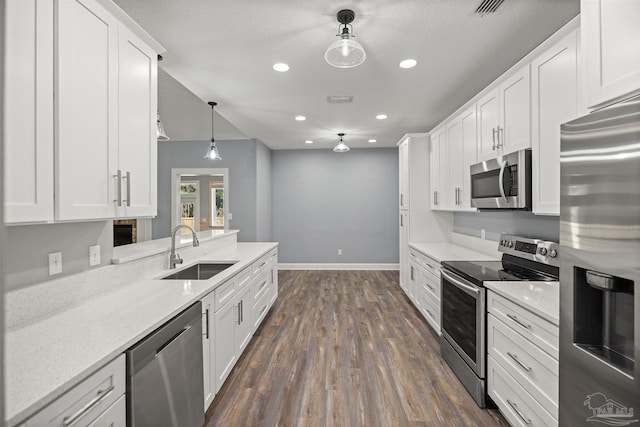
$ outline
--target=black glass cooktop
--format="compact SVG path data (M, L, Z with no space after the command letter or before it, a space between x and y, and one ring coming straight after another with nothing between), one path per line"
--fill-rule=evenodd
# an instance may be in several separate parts
M558 280L557 270L552 269L548 271L533 270L517 263L511 262L504 256L502 261L446 261L442 262L443 267L454 272L480 287L484 281L554 281Z

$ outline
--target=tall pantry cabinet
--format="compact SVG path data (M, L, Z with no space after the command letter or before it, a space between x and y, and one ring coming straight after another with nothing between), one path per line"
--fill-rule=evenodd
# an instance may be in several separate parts
M409 253L409 242L446 242L453 228L453 214L449 212L438 212L431 210L430 197L430 184L429 133L412 133L406 135L398 142L399 154L399 247L400 287L407 292L410 278Z

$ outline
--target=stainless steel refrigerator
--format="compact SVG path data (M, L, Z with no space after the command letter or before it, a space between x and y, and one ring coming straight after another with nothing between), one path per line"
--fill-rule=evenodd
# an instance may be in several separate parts
M640 96L592 113L562 125L561 134L560 293L560 370L559 426L598 425L640 425L640 300Z

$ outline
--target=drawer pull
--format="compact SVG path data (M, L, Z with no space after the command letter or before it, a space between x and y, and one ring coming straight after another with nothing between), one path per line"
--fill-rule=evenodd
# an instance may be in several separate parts
M261 315L263 314L267 307L266 305L261 309L260 314Z
M510 405L519 417L523 420L525 424L529 424L531 423L531 419L526 418L520 411L517 407L517 404L507 399L508 404Z
M259 290L262 290L267 283L267 281L265 281L259 286Z
M429 268L433 270L434 269L435 269L431 264L427 263L426 264Z
M425 286L433 292L435 293L435 288L427 283L425 283Z
M64 427L69 427L73 426L77 422L87 413L106 398L116 387L112 385L104 390L99 390L96 397L89 402L77 412L71 416L64 417L62 425Z
M264 266L267 262L266 260L265 262L263 262L260 264L258 268L260 268Z
M526 365L518 359L517 355L515 355L509 352L506 353L526 371L529 372L533 369L532 368Z
M526 324L524 323L515 316L510 314L507 314L508 319L509 318L521 326L527 329L531 329L531 325L530 324Z
M432 314L430 310L426 309L425 310L429 316L433 319L435 319L433 314Z

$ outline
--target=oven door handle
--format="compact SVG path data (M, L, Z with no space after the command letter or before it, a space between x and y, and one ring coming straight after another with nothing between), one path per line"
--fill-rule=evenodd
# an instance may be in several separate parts
M504 183L503 181L505 169L507 165L507 161L506 160L502 162L501 168L499 174L499 188L501 195L505 202L506 203L508 203L508 198L505 191L504 187Z
M462 290L471 295L477 295L480 293L480 289L466 284L460 280L454 277L449 273L446 270L442 269L441 274L444 278Z

